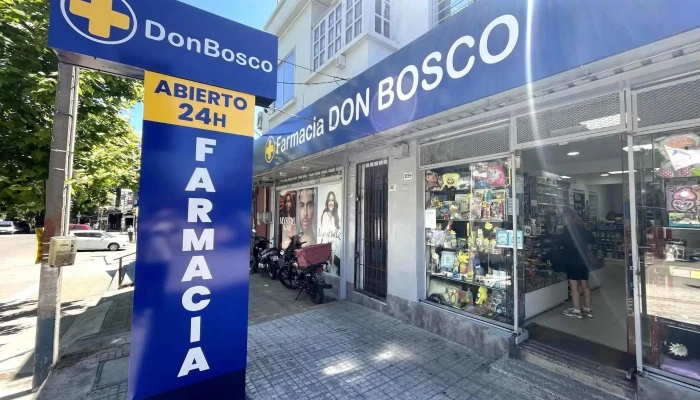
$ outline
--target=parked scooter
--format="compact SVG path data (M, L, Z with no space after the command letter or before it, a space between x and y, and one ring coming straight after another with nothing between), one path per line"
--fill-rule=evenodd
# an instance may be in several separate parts
M255 240L254 241L251 251L250 257L249 272L251 273L255 273L259 272L259 267L261 260L261 256L263 252L267 249L270 242L266 238L259 236L255 236L251 238ZM251 231L255 234L255 229Z
M280 253L279 249L275 247L271 247L262 251L260 254L260 259L257 268L263 274L260 276L264 276L266 272L271 279L275 279L277 276L279 268L279 257Z
M284 286L291 289L299 289L299 292L295 300L298 299L302 292L306 292L310 297L314 304L322 304L325 298L324 289L331 289L332 285L326 283L324 271L327 262L313 264L308 266L300 266L295 250L301 249L304 242L299 242L300 234L295 238L290 238L292 241L284 253L285 259L289 261L285 263L284 262L279 272L279 279Z
M296 276L297 274L296 267L292 267L292 263L294 262L298 263L296 256L295 250L300 249L305 242L299 242L300 234L290 238L290 241L286 249L281 252L282 259L280 263L280 269L278 273L278 278L285 287L289 289L297 289L296 280Z

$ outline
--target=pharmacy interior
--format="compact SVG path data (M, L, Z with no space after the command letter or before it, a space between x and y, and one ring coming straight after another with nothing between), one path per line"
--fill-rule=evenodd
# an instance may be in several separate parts
M627 353L626 265L625 261L623 148L619 135L600 138L562 143L519 151L513 155L433 168L425 171L427 301L457 309L474 317L504 326L513 326L515 312L519 315L518 324L531 330L544 329L559 331ZM584 255L591 260L590 283L596 305L596 319L575 320L562 314L569 304L569 285L566 274L567 260L560 252L565 227L562 215L567 208L576 213L595 239ZM519 265L518 288L513 287L513 263ZM514 232L514 210L517 228Z

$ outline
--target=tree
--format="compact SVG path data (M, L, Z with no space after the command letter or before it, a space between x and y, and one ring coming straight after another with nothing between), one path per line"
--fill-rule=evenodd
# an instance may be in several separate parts
M45 182L48 177L48 168L53 109L55 96L58 59L53 51L46 47L49 10L49 0L0 0L0 214L22 218L30 217L42 211L45 205ZM105 204L118 187L127 188L137 191L140 141L123 112L142 99L143 91L141 82L81 69L79 113L75 150L74 211L92 212L97 207Z

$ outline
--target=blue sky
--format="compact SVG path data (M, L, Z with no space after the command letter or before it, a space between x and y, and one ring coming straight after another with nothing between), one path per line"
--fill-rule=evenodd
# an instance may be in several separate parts
M235 21L258 29L261 29L276 6L278 0L180 0L183 2L204 10L211 12ZM126 113L130 116L131 122L139 136L141 137L143 113L143 104L139 103Z

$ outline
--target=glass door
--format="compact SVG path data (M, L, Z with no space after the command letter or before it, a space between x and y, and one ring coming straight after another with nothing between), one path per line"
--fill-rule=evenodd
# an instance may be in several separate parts
M662 375L669 375L700 387L700 129L655 134L634 138L635 193L637 208L637 226L639 269L639 291L641 310L641 354L644 364Z

